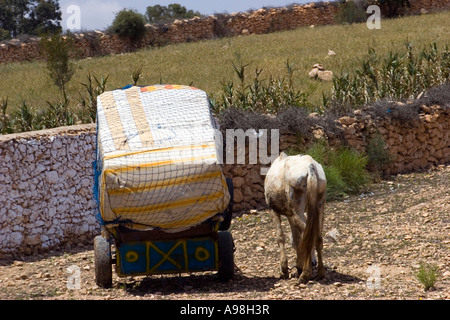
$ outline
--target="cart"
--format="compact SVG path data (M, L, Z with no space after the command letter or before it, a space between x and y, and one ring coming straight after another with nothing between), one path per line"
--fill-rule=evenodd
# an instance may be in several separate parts
M211 113L208 96L202 91L192 87L176 85L155 85L142 87L132 86L104 93L97 98L97 148L95 166L94 194L98 205L98 218L101 224L101 235L94 237L94 253L95 275L97 285L106 288L112 285L113 264L119 277L141 275L174 274L209 271L216 271L220 280L226 281L234 277L234 243L229 229L232 217L233 195L232 180L224 178L218 155L222 147L217 138L217 127Z

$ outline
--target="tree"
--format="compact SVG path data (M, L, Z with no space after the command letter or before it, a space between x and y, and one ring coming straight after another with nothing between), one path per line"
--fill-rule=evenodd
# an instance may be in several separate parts
M398 10L403 7L410 7L410 1L408 0L377 0L377 3L387 8L387 16L389 17L393 17L398 15Z
M144 16L133 10L125 9L119 12L118 12L109 30L117 34L122 37L127 37L134 41L140 40L145 34L146 29L145 26L145 20Z
M20 34L28 34L37 35L41 33L52 33L61 31L61 27L60 23L61 19L61 13L59 3L57 0L0 0L0 27L3 37L7 38L6 32L8 32L10 37L16 37Z
M61 18L61 13L58 1L54 0L39 0L33 11L30 14L29 22L28 33L36 34L45 33L57 33L62 31L60 24Z
M64 37L59 33L54 33L51 35L42 37L40 41L40 47L47 62L46 66L49 73L49 77L53 82L62 92L64 99L67 99L66 90L66 86L72 77L75 71L74 65L69 60L71 51L73 47L73 40L70 34Z
M181 4L169 4L166 8L166 6L157 5L153 6L148 6L146 10L146 15L145 13L146 18L149 23L165 22L169 22L178 19L187 19L192 18L195 16L202 16L199 12L191 10L187 10L186 7L179 5Z

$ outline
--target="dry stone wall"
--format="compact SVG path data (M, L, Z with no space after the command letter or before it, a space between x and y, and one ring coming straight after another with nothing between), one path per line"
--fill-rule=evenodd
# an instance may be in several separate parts
M95 158L95 125L79 125L48 130L0 136L0 258L11 257L38 253L80 243L90 243L101 229L96 218L96 203L93 197L93 162ZM398 121L390 117L378 117L364 110L357 110L352 114L341 118L335 121L336 129L342 133L343 140L329 134L320 127L310 128L311 135L300 142L305 146L319 139L327 139L330 145L347 144L361 151L365 151L370 140L376 135L381 136L393 160L386 170L392 174L425 168L431 165L450 163L450 107L432 106L423 106L415 122ZM235 211L263 208L265 206L263 182L265 178L260 173L263 166L259 164L226 164L223 169L226 176L232 178L234 186ZM281 150L298 146L299 140L297 136L287 132L281 132L279 144Z
M75 244L91 241L92 235L98 233L98 224L94 215L95 203L92 195L93 169L93 161L95 153L95 126L75 126L34 132L0 136L0 258L35 253L62 247L67 244Z
M352 115L341 117L335 122L337 130L341 131L343 139L338 138L336 134L331 135L319 126L311 128L311 136L300 138L296 135L285 132L280 135L280 151L284 151L290 148L300 148L311 145L314 141L325 139L330 146L347 145L352 147L361 152L366 152L370 141L380 136L391 158L391 162L383 169L386 174L395 174L424 169L430 166L444 164L450 162L450 108L436 105L430 107L423 105L418 118L414 121L407 121L397 120L391 117L378 117L367 111L357 109ZM235 195L235 211L262 208L266 206L264 196L263 181L264 177L259 174L261 168L266 166L259 164L247 164L241 165L225 164L224 169L225 175L233 179ZM246 159L248 159L248 150L246 150Z
M333 24L335 15L338 9L336 1L301 5L295 5L279 8L263 8L252 12L223 14L202 18L196 17L192 19L177 20L172 23L163 25L147 25L147 31L143 39L136 44L115 35L99 31L73 34L75 50L73 52L74 57L83 58L101 55L124 53L140 48L208 39L212 39L220 37L253 34L261 34L292 29L304 26ZM0 42L0 63L40 60L39 38L31 38L25 41L13 40ZM450 8L450 0L410 0L411 7L405 10L402 14L419 14L441 9Z

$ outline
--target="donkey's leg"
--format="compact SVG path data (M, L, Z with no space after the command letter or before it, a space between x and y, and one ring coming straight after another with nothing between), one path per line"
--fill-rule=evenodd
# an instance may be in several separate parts
M317 261L318 265L317 274L317 280L320 280L324 278L325 276L325 269L323 263L322 257L323 241L322 235L318 235L316 241L316 245L315 243L317 254Z
M324 212L324 206L323 202L322 202L319 207L320 219L319 233L317 236L315 245L317 253L318 263L317 275L317 279L320 280L324 278L326 273L325 268L323 264L322 252L323 248L323 241L322 232L323 228Z
M295 250L297 255L296 266L297 271L295 275L297 278L302 272L303 265L302 256L300 250L300 246L303 233L305 226L304 222L300 219L298 215L294 214L288 217L288 219L291 227L293 244Z
M276 235L277 243L279 247L280 251L280 259L281 271L280 276L283 278L289 278L288 262L287 257L285 251L285 239L281 224L281 216L277 213L274 211L272 211L273 219L274 224L276 229Z
M300 276L299 281L301 283L307 283L311 277L312 273L312 263L311 254L308 254L304 255L305 259L304 258L302 272Z

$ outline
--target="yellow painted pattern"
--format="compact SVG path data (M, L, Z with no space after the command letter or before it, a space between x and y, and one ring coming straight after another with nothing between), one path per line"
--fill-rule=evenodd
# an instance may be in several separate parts
M186 269L188 265L187 260L187 252L186 241L187 240L183 239L176 242L176 244L166 253L165 253L152 243L151 241L147 242L147 269L150 272L157 270L159 266L167 260L168 261L175 265L180 271L182 268L179 264L170 257L170 255L178 246L182 245L183 247L184 255L185 259L185 263ZM151 247L157 252L162 255L162 259L156 264L154 265L152 269L149 269L150 259L149 254L150 250L148 249Z
M182 238L177 241L167 252L162 251L153 241L144 241L146 249L145 256L146 254L146 271L135 274L149 275L150 274L173 273L172 269L167 271L157 269L165 262L168 261L174 265L179 271L190 272L189 267L187 243L188 239ZM194 256L198 261L202 262L207 260L211 257L211 253L205 248L200 246L196 248ZM184 267L170 257L174 250L180 246L182 247L184 259ZM137 252L133 251L129 251L125 253L125 260L130 263L136 262L139 258ZM151 260L150 256L151 248L162 256L160 260L150 268L150 265L155 262ZM218 242L214 240L214 269L218 269ZM121 274L121 264L120 249L117 253L117 272L119 276L125 276L128 274Z

